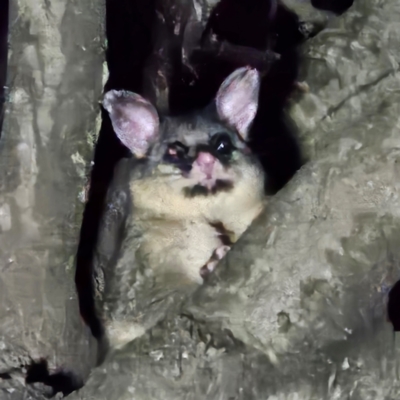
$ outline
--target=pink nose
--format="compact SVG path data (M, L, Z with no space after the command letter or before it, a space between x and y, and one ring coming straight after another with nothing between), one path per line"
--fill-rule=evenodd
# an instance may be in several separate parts
M216 163L216 158L209 153L207 152L199 152L197 158L195 162L195 164L197 164L200 171L206 175L207 179L211 179L212 177L215 161Z
M199 152L196 160L199 165L207 165L214 164L215 160L215 157L209 153L207 152Z

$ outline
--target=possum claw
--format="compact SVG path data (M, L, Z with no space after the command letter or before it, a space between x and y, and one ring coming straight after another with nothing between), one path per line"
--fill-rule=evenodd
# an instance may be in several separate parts
M200 270L200 274L203 279L206 279L214 270L218 263L227 253L230 250L230 246L225 245L221 245L223 246L218 247L213 253L210 259Z

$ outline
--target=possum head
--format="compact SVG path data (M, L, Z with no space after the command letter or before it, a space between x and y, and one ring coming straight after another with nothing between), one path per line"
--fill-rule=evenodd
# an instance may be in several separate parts
M115 133L124 145L132 152L136 159L142 159L132 178L132 182L136 182L132 190L137 208L142 203L144 208L157 208L159 214L190 213L202 212L217 198L223 201L230 195L235 195L235 188L240 190L243 206L253 195L259 199L263 183L262 171L255 157L251 155L246 143L250 128L257 111L260 82L260 75L255 69L241 68L232 73L222 84L212 105L202 112L180 117L165 117L161 122L156 110L148 101L135 93L113 90L106 93L102 104L109 113ZM141 193L146 193L147 197L140 201Z

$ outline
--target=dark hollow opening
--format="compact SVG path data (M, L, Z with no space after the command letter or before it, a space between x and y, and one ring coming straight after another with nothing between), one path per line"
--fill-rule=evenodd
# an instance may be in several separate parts
M388 317L393 326L394 331L400 331L400 281L397 281L395 285L391 289L389 293L388 298L387 311Z
M95 312L93 296L92 273L93 250L96 244L101 216L108 187L112 178L115 165L121 158L128 155L128 151L120 144L113 131L109 120L103 113L103 120L94 156L94 166L91 173L91 181L88 198L84 213L76 262L76 272L75 279L79 297L80 313L91 329L93 335L99 339L102 335L102 326ZM151 28L155 13L154 0L133 0L128 2L121 0L106 0L106 32L108 43L108 47L106 55L109 72L109 79L104 90L115 89L124 89L140 93L142 82L141 78L144 64L151 51Z
M74 391L79 389L84 385L80 378L70 371L62 370L52 373L51 374L48 368L48 364L46 360L42 359L37 362L33 362L28 366L25 380L27 384L42 383L51 388L51 396L53 396L60 392L65 396L66 396Z

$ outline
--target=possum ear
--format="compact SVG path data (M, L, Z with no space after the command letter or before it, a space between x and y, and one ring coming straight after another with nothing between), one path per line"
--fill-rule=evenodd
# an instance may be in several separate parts
M159 118L156 110L152 104L139 95L128 91L123 91L111 90L105 94L102 102L103 106L109 113L113 128L117 136L124 145L138 158L145 156L150 146L156 140L159 130Z
M247 140L249 130L257 112L260 83L260 76L257 70L244 67L236 70L230 75L225 80L220 87L217 94L215 102L219 118L229 126L236 130L243 140Z

